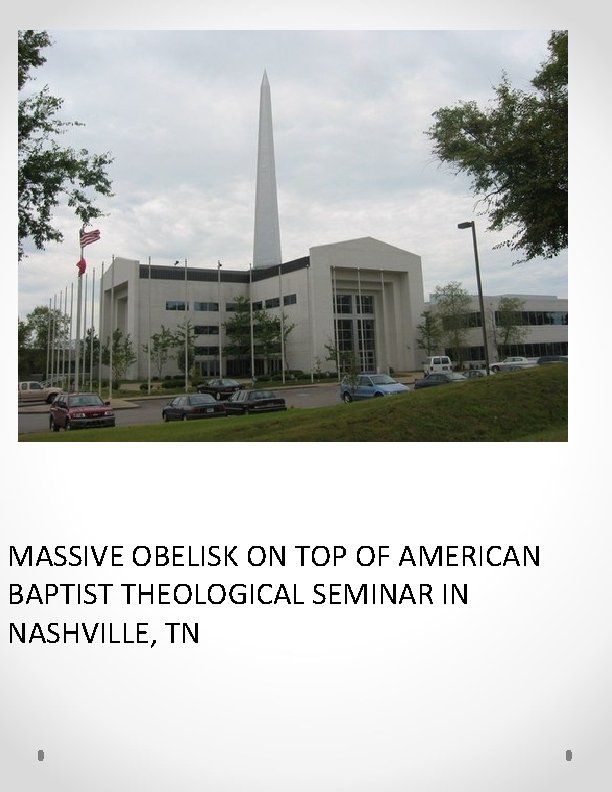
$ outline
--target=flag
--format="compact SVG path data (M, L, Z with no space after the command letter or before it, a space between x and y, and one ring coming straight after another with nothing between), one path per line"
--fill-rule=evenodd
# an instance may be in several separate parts
M100 239L100 230L85 231L83 227L80 231L80 246L84 247Z

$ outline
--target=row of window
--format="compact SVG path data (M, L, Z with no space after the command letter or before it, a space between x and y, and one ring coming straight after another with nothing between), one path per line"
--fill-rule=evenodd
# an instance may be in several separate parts
M219 312L219 303L215 302L202 302L194 301L192 304L192 310L196 311ZM165 304L165 309L171 311L186 311L190 310L190 303L183 300L168 300ZM278 297L274 297L265 301L258 301L253 303L253 311L261 310L265 307L266 309L279 307L280 301ZM292 305L297 303L297 294L284 295L283 302L284 305ZM225 312L235 312L237 309L237 302L230 302L225 304Z
M512 356L519 356L529 358L536 358L547 355L568 355L568 342L543 342L539 343L514 345L500 345L497 350L498 355L500 360ZM445 354L449 355L454 361L460 358L464 361L480 361L484 360L484 346L472 346L461 348L457 350L450 348L445 348Z
M337 294L335 300L336 314L351 314L355 313L362 314L374 314L374 297L371 295L355 295Z
M568 313L561 311L520 311L513 314L512 323L518 326L536 326L549 325L568 326ZM466 328L482 327L481 316L479 310L458 315L454 317L451 316L443 317L442 322L444 329L448 330L454 327ZM494 315L495 326L500 326L504 323L504 318L500 312L496 311Z

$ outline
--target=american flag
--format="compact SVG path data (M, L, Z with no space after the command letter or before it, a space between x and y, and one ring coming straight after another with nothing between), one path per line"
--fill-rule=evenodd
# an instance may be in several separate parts
M85 231L83 227L80 231L80 246L84 247L100 239L100 230Z

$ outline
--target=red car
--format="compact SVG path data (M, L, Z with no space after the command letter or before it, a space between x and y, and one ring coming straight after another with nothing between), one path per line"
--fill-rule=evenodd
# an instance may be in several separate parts
M212 396L217 400L224 400L229 398L233 393L242 389L243 385L234 379L220 378L209 380L197 386L197 390L199 394L208 394Z
M62 428L66 430L93 427L115 427L115 416L109 401L104 401L96 394L86 393L84 394L60 394L53 402L50 409L50 429L56 433Z

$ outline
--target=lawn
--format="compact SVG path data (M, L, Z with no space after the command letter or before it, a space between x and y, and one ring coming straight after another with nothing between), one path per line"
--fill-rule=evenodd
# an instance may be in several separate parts
M558 364L411 392L404 395L310 410L291 409L286 412L182 423L86 430L64 433L20 436L20 442L346 442L435 442L514 441L565 442L568 436L567 417L567 365Z

